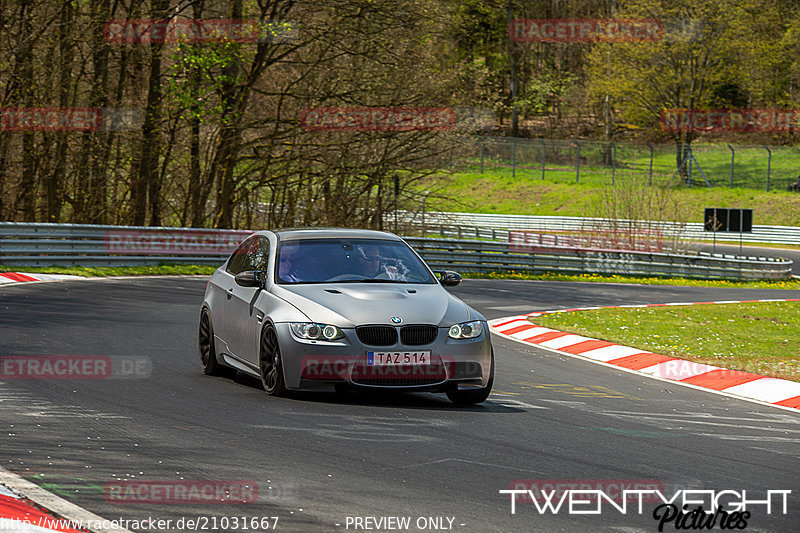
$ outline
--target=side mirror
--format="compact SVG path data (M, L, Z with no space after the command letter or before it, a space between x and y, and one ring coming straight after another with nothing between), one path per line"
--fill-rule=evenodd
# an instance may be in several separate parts
M438 271L439 278L442 285L446 287L451 287L456 286L460 284L462 280L462 276L458 273L454 271L446 271Z
M257 287L262 288L263 286L261 279L261 271L244 271L239 273L235 277L235 282L239 285L245 287Z

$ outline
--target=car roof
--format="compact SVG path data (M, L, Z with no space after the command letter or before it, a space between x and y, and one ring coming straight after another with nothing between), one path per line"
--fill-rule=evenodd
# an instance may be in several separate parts
M393 240L400 241L401 238L392 233L381 231L361 229L345 228L286 228L282 229L271 230L276 236L279 241L302 240L311 239L334 238L361 239L372 239Z

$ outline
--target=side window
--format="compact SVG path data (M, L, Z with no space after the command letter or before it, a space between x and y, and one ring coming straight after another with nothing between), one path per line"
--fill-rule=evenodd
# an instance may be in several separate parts
M250 268L244 270L267 271L269 251L270 250L268 238L262 236L258 238L258 244L257 249L251 257Z
M235 276L237 274L243 271L252 270L249 266L251 263L251 257L258 251L258 238L254 236L247 239L234 251L229 260L226 269L228 273Z

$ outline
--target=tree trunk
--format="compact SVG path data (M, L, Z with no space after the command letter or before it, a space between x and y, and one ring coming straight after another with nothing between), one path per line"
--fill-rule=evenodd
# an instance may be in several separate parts
M74 14L74 5L70 2L64 2L61 6L59 22L59 75L58 100L60 108L65 108L70 105L71 69L74 57L74 47L70 41L72 33ZM63 198L63 184L66 178L67 160L67 135L57 135L54 166L52 172L45 178L46 202L45 214L48 222L60 223Z
M235 179L234 172L241 141L241 134L239 128L241 117L239 94L237 87L237 81L240 71L238 61L233 61L222 70L226 81L222 85L222 112L219 142L214 163L217 189L216 222L215 226L219 228L232 228L233 222L233 211L235 204ZM241 20L243 12L242 0L232 0L231 5L230 18L234 20ZM238 50L239 46L234 46L234 50Z
M15 99L25 107L29 107L34 103L33 92L34 85L33 74L33 59L32 55L33 41L33 31L31 7L30 0L21 0L20 5L20 14L21 28L16 75ZM35 171L34 132L22 132L22 172L20 186L16 204L22 206L24 221L35 222L35 192L36 178Z
M110 146L109 142L111 133L105 131L89 131L91 150L91 158L88 195L87 202L87 222L91 224L102 224L106 222L106 173ZM96 3L97 9L96 24L94 28L93 62L94 78L92 90L92 106L101 109L108 108L108 69L109 43L105 41L103 33L103 23L110 18L109 0L103 0Z
M141 135L140 154L140 160L132 191L133 215L133 225L144 225L147 213L148 199L151 210L150 225L156 226L161 224L159 207L160 201L160 179L158 175L158 164L161 142L159 132L161 117L161 103L162 97L161 78L161 56L163 49L163 43L151 42L150 47L151 57L149 73L148 90ZM151 0L151 17L155 20L165 20L170 0Z

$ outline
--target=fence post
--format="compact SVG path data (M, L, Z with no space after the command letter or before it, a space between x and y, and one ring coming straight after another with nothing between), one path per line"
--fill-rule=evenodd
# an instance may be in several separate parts
M650 156L649 161L649 176L648 185L652 185L653 162L654 151L652 145L649 143L645 144L649 149Z
M517 139L513 137L512 142L512 177L515 177L516 169L516 163L517 143Z
M540 139L541 145L541 161L542 165L541 169L542 175L542 180L546 179L545 178L545 171L546 153L545 155L546 145L544 139Z
M770 184L771 162L771 151L769 147L768 146L764 146L768 153L767 171L766 182L766 191L769 192L770 190Z
M691 149L691 146L687 144L686 146L687 158L686 156L687 170L687 187L691 188L692 178L692 165L693 157Z
M483 174L484 172L484 164L485 150L485 146L483 142L481 140L480 149L480 173Z
M579 183L580 169L580 157L581 145L577 141L573 141L577 148L576 167L576 183Z
M616 159L616 147L615 143L612 143L612 187L615 183L615 179Z
M729 143L728 148L731 152L731 180L729 184L728 183L728 187L733 187L733 163L734 158L736 155L736 150L734 150L732 146Z

